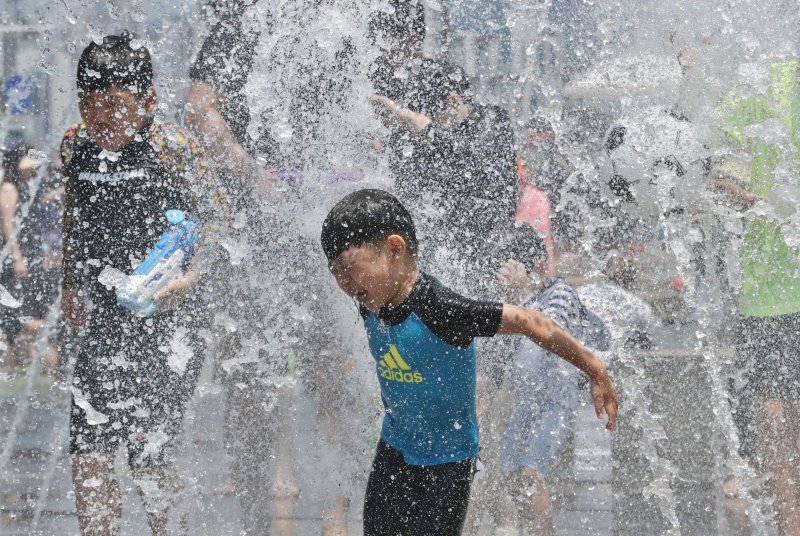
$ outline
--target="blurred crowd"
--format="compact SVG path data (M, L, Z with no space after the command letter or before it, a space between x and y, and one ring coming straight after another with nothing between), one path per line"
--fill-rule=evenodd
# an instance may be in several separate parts
M385 183L411 208L424 241L423 264L445 268L444 282L474 296L535 303L569 323L599 349L638 352L678 344L657 339L658 325L685 325L705 334L697 346L735 346L738 358L729 368L728 399L737 429L740 455L759 472L771 473L779 527L786 534L800 534L800 497L796 459L800 409L800 356L796 347L800 309L800 236L797 231L800 95L798 60L782 55L749 64L738 84L701 104L689 90L708 41L702 38L664 57L603 64L597 22L581 1L550 1L546 37L532 47L524 65L514 65L508 3L483 0L440 2L444 8L431 11L415 0L391 0L369 16L365 35L354 35L353 14L323 1L299 10L290 3L228 0L208 4L209 31L187 76L192 80L182 121L231 192L232 211L248 222L231 224L224 245L232 262L226 277L210 285L217 377L229 390L225 433L233 461L231 482L214 491L240 497L248 534L267 533L272 514L262 506L264 488L289 517L299 491L292 476L289 448L276 438L292 433L286 414L295 377L322 407L347 408L355 388L344 379L354 343L335 329L341 308L330 296L330 281L316 249L315 210L380 166L389 177ZM68 375L67 352L59 351L70 331L60 313L64 180L57 148L36 146L20 132L4 132L0 193L0 263L0 361L10 371L36 359L49 371ZM488 346L488 360L504 364L505 374L492 374L491 385L556 374L547 361L527 349ZM577 405L578 379L536 395L548 409L535 424L550 423L553 443ZM562 450L531 461L510 451L506 440L502 455L520 490L540 485ZM319 418L320 440L355 452L362 446L341 429L335 411ZM547 494L537 492L525 509L535 531L552 531ZM326 513L328 535L339 534L349 505L349 493L337 491ZM586 327L593 305L605 311L608 345ZM516 415L505 434L510 438L533 425ZM342 479L363 479L363 466L342 464ZM353 101L354 86L370 84L369 104ZM607 101L639 95L643 104L624 109ZM319 43L313 39L330 20L343 25ZM724 484L731 499L747 492L733 477ZM567 313L550 303L560 291L572 301ZM615 317L623 303L635 308L641 319ZM254 87L275 95L253 99ZM619 71L619 84L601 73ZM517 384L515 397L532 396ZM332 159L343 169L323 168ZM341 137L342 125L356 125Z

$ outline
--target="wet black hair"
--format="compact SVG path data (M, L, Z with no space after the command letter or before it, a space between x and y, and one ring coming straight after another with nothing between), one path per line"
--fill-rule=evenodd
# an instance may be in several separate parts
M147 91L153 84L153 69L151 57L147 47L135 45L135 35L125 31L118 35L111 35L103 37L102 44L93 42L84 49L78 62L77 77L78 95L82 98L92 92L105 90L110 87L116 87L128 90L139 98L145 96Z
M469 89L470 85L469 79L461 67L451 62L429 59L424 59L421 64L417 73L413 74L408 84L406 95L401 99L406 107L413 111L425 114L429 116L438 113L446 107L448 97L454 92L463 97Z
M399 43L409 38L416 38L421 46L426 34L425 11L422 2L418 0L390 0L388 10L375 11L370 17L368 28L369 36L373 40L380 36L395 43Z
M337 258L348 248L376 242L395 234L401 236L405 241L411 254L416 256L417 248L416 230L411 215L397 198L385 191L376 189L362 189L346 196L333 207L323 222L321 234L322 247L329 262L333 262Z

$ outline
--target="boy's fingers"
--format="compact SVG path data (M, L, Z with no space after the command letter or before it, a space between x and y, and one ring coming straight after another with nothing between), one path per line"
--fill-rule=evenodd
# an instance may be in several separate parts
M609 418L606 427L609 431L613 431L616 429L617 415L617 405L616 400L610 400L606 405L606 412Z
M602 418L605 411L605 404L604 395L599 389L595 389L592 394L597 418L600 419Z
M177 279L172 281L154 295L153 299L157 302L162 300L162 299L178 292L182 289L183 285L183 280Z
M607 415L608 419L606 427L609 431L614 431L616 428L618 406L615 395L599 390L592 393L597 419L602 419L604 414Z

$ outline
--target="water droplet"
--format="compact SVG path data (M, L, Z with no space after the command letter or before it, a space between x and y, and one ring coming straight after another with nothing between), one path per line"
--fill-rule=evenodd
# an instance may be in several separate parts
M146 14L144 10L140 7L135 9L134 9L131 15L131 18L135 21L140 23L145 21L146 17Z
M53 75L57 72L54 64L48 61L43 60L38 63L37 67L44 72L49 75Z

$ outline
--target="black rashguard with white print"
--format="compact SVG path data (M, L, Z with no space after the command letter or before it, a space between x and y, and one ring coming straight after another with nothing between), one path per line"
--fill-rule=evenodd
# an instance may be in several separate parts
M126 274L148 254L167 226L165 210L178 208L193 217L210 192L200 187L205 167L195 145L179 129L151 122L127 145L114 154L103 150L91 139L84 125L74 127L66 132L61 146L65 185L63 284L66 290L81 290L92 308L76 360L72 389L73 395L70 435L72 453L110 452L127 445L132 465L165 464L167 450L179 429L182 411L193 391L203 359L196 332L201 323L202 309L195 293L174 310L160 311L150 318L139 318L116 304L116 291L98 280L103 268L114 268Z

